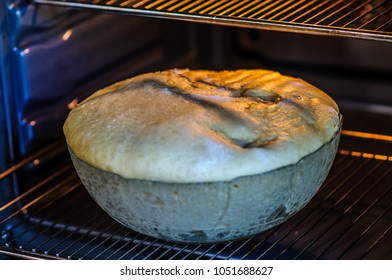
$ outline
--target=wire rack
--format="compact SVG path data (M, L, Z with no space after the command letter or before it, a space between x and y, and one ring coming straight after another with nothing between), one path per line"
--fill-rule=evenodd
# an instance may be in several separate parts
M0 205L0 253L17 257L47 259L392 259L392 194L392 155L347 149L345 146L353 147L355 143L361 148L365 142L372 146L382 144L391 152L392 137L348 131L343 131L340 148L328 178L318 193L304 209L281 225L247 239L217 244L192 245L172 243L142 235L126 228L113 220L97 206L82 186L68 158L58 163L55 169L39 180L25 181L29 186L18 196L4 205ZM18 172L30 165L39 165L42 158L47 156L52 150L66 152L63 143L57 143L40 151L0 174L0 180Z
M33 2L45 4L59 5L76 8L145 16L176 19L190 21L225 25L312 34L338 36L386 41L392 42L392 1L384 0L294 0L201 0L114 0L33 0Z

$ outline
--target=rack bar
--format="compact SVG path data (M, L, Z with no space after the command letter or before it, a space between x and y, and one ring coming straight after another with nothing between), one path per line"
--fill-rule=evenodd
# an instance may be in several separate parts
M31 0L36 3L62 6L72 8L94 10L98 11L170 19L230 26L299 33L363 39L392 42L392 28L390 24L392 3L386 0L382 1L378 0L367 1L365 6L362 0L341 0L337 1L321 0L315 1L311 0L293 1L287 1L283 3L269 0L241 1L202 0L198 1L169 1L165 3L161 0L149 1L142 0L132 1L121 0L117 1L67 0ZM347 12L348 24L338 25L344 19L339 12L351 6L355 11L362 10L356 18L352 19ZM280 20L278 16L286 11L292 11ZM379 20L377 27L372 27L370 23ZM366 17L371 19L364 23L360 21ZM293 13L297 15L294 19L288 20ZM320 17L315 24L312 20ZM328 19L330 23L322 23Z
M391 169L390 171L382 176L368 188L366 192L364 192L350 205L346 208L342 215L345 215L351 211L360 201L367 194L374 189L381 180L392 171ZM347 196L355 190L355 188L368 176L363 176L361 180L356 182L356 185L352 186L352 188L340 199L333 205L334 208ZM350 227L355 223L377 202L379 198L378 198L368 207L361 213L358 216L349 226ZM326 232L332 229L341 219L341 217L337 217L337 219L325 229L320 236L325 236ZM296 259L302 254L315 243L316 243L317 239L313 239L313 241L308 244L302 251L297 254ZM316 256L317 259L334 244L338 240L337 236L330 244L330 245ZM381 163L383 162L379 162L378 165L374 165L373 170L367 170L367 175L371 173L376 169L378 169ZM320 218L317 222L321 222L324 216L328 215L327 211L326 214Z

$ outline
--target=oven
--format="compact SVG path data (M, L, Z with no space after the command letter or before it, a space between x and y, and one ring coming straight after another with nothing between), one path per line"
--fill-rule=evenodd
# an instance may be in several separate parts
M392 259L392 1L383 0L298 1L242 0L167 0L3 0L0 4L0 232L0 259L176 259ZM336 100L345 119L338 152L328 177L319 191L306 207L283 224L246 239L210 244L186 244L174 243L142 235L117 223L98 207L81 184L70 161L61 128L69 111L80 101L98 89L125 78L145 72L173 68L212 69L265 68L302 78L325 91Z

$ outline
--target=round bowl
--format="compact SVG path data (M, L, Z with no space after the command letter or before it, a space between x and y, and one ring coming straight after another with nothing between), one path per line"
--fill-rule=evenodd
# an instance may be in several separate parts
M230 181L225 181L201 183L171 183L123 178L115 174L98 169L77 158L69 147L70 154L77 172L84 186L100 207L116 220L122 224L140 233L169 241L191 243L211 243L243 238L259 233L283 222L303 208L316 193L326 178L336 154L340 136L340 129L331 140L316 151L301 159L298 163L282 167L278 169L256 175L240 177Z

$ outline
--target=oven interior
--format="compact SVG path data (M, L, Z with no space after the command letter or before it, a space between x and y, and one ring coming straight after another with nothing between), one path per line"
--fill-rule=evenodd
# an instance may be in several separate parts
M8 0L0 2L0 70L0 259L14 258L29 259L392 259L392 246L392 5L391 1L267 1L197 1L175 0L168 1L82 0ZM173 68L210 69L265 68L301 78L322 89L336 100L344 117L343 131L338 153L329 176L317 194L306 207L285 223L250 238L217 244L177 244L139 234L118 224L98 207L82 186L69 159L62 133L62 125L68 112L78 102L98 89L136 74Z

